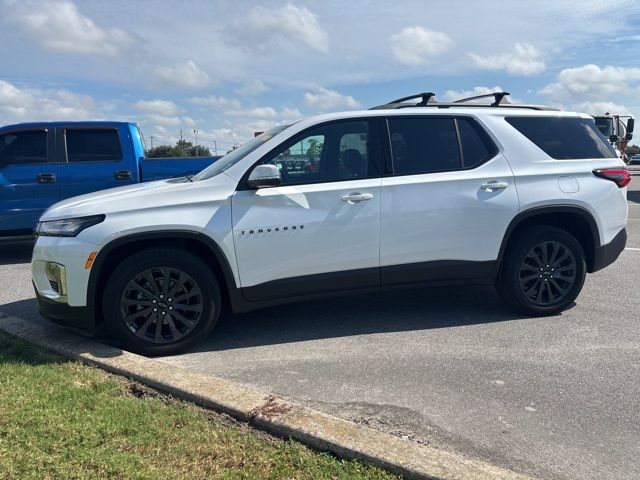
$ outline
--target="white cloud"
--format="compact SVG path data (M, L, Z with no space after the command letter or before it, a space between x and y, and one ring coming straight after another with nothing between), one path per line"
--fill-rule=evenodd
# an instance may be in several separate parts
M587 113L591 115L603 115L606 113L621 115L627 115L631 114L631 110L624 105L605 101L599 101L591 102L589 101L576 104L573 105L573 110Z
M276 110L272 107L253 107L255 108L244 109L230 110L224 113L230 115L242 117L257 119L271 119L276 118L277 114Z
M135 103L134 107L148 114L164 116L176 116L183 112L173 101L156 99L147 101L141 100Z
M301 112L295 108L283 107L282 109L278 110L272 107L258 107L229 110L225 112L225 114L245 119L256 120L277 120L278 122L289 121L296 119L302 116Z
M240 109L241 105L240 101L236 99L219 96L212 96L205 97L194 97L188 100L189 103L196 105L205 106L214 108L219 109Z
M129 32L118 28L104 28L99 26L88 17L80 13L76 5L69 1L37 1L33 2L13 2L4 5L6 19L31 41L44 48L69 53L101 55L114 57L121 54L136 42L136 36Z
M168 85L197 88L210 85L212 82L208 74L204 71L191 59L186 62L173 65L160 67L156 68L155 72L158 78Z
M501 92L504 90L499 86L489 87L481 86L477 86L470 90L463 90L459 91L453 90L447 90L443 97L444 100L449 102L464 98L487 94L495 92Z
M234 39L250 49L266 49L269 43L275 42L281 44L301 43L323 54L329 51L329 36L325 29L321 26L316 15L306 7L298 7L289 3L283 7L274 9L260 6L253 7L248 13L237 20L232 28Z
M240 95L256 95L267 91L268 87L260 80L255 80L236 90L236 93Z
M318 87L312 92L308 92L304 93L304 97L306 105L316 111L327 111L343 109L356 109L360 107L359 102L355 100L352 96L340 94L339 92L327 89L323 87Z
M516 43L512 52L484 56L474 53L470 53L469 55L478 67L488 70L503 70L512 75L522 75L526 76L538 74L545 70L546 66L544 62L540 59L541 53L532 45L525 43Z
M406 65L414 67L427 63L429 58L443 53L450 49L453 45L453 41L446 33L431 30L418 26L408 27L390 37L390 44L393 55L397 61Z
M564 101L568 98L576 100L599 100L608 99L612 96L618 96L628 94L640 86L640 68L634 67L629 68L610 66L600 67L592 63L574 68L568 68L561 71L557 77L557 81L546 86L539 93L560 101Z
M20 88L9 82L0 80L0 124L29 121L79 120L98 119L96 103L92 97L73 93L66 90L41 90L29 88Z

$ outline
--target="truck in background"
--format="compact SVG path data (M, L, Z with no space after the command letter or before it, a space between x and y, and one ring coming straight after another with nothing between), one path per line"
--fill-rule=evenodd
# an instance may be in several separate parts
M31 234L40 216L47 208L63 199L105 189L137 183L195 174L214 162L218 157L145 158L143 140L138 127L134 122L51 122L16 124L0 128L0 237L17 236Z
M626 159L625 151L629 141L633 138L634 122L634 118L628 115L613 115L607 113L604 115L594 116L597 128L607 137L614 147L619 151L621 158Z

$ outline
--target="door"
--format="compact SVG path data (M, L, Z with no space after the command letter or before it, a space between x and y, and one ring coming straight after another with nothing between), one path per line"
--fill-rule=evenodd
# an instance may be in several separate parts
M131 155L126 155L123 151L123 145L130 145L130 135L126 129L112 127L106 128L102 127L86 128L67 127L57 129L57 155L60 160L60 192L61 198L66 198L138 182L137 164Z
M387 119L394 175L383 179L381 190L382 223L381 228L381 267L383 284L391 284L438 280L483 278L492 272L507 226L518 210L518 200L512 172L505 158L480 124L472 117L406 116Z
M232 199L233 233L240 280L245 297L253 301L347 289L377 286L379 282L380 179L381 173L377 120L354 120L328 123L308 129L280 145L258 163L271 163L279 166L283 182L281 186L249 190L241 186Z
M53 135L44 128L4 132L0 134L0 235L27 234L33 230L41 214L50 206L59 200L58 166L53 162Z

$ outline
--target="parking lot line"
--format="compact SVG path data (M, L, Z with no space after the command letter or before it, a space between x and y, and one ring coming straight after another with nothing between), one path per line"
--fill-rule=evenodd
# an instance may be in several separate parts
M625 247L625 250L638 251L640 251L640 248L631 247L627 247L626 249Z

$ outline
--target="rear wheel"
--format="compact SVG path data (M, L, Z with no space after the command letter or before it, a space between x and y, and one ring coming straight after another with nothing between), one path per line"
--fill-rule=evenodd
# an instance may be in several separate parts
M574 302L581 290L586 276L586 261L584 251L580 244L571 234L557 227L542 225L530 228L518 234L509 245L504 261L503 271L499 287L500 292L507 302L522 313L533 315L548 315L557 313L565 309Z
M216 323L220 309L220 290L214 274L205 266L200 258L182 250L165 248L144 250L133 255L119 265L108 280L103 299L103 314L110 333L123 342L125 348L144 355L169 355L177 353L191 346L208 335Z

